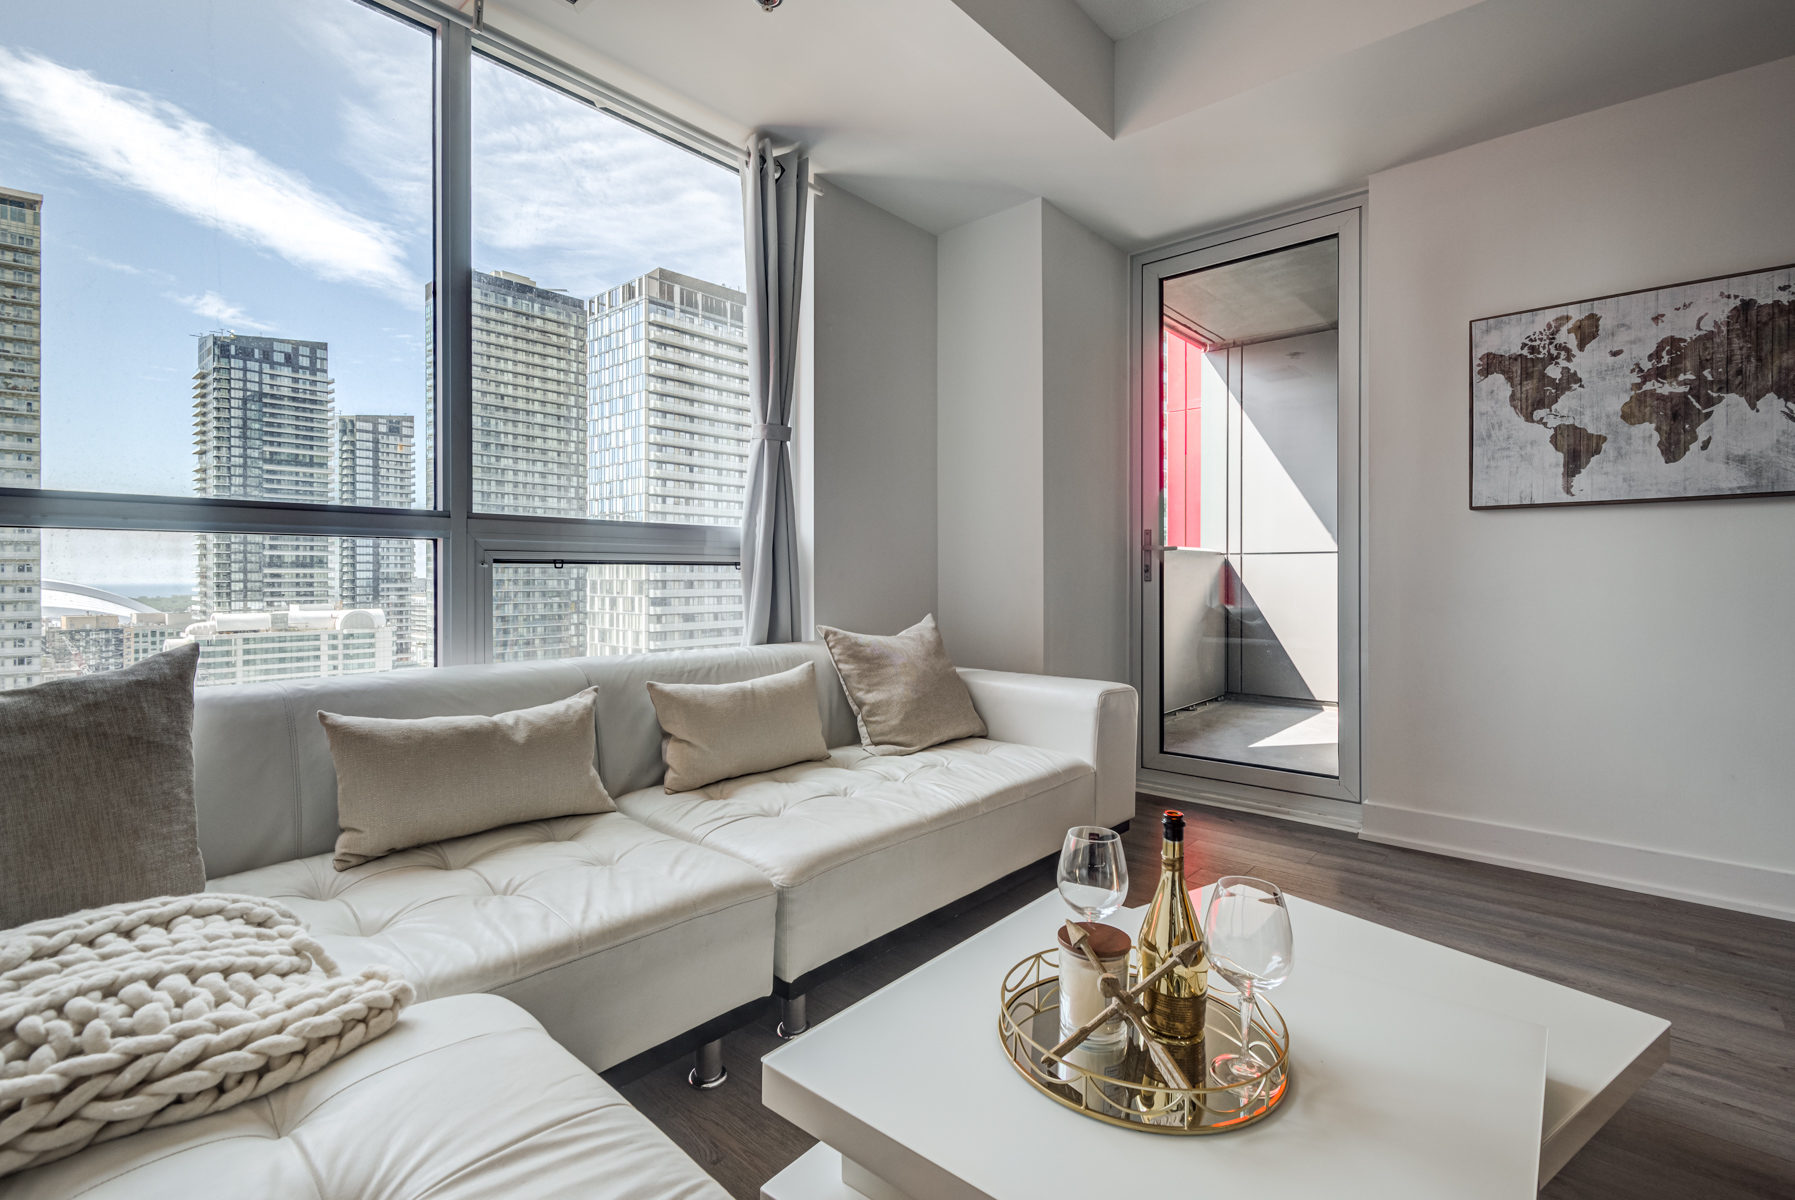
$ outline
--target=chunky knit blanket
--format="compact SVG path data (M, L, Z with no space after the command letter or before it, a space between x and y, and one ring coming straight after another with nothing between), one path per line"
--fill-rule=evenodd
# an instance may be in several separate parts
M374 966L347 978L292 911L264 898L208 893L154 899L89 910L0 932L0 1176L71 1154L90 1144L220 1111L306 1076L391 1028L415 993L411 985Z

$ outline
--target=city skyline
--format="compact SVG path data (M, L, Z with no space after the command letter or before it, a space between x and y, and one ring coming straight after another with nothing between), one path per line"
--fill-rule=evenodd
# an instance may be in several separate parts
M42 344L46 371L57 381L42 484L48 487L188 495L190 337L221 328L252 336L282 333L329 342L340 402L358 411L408 414L423 426L421 283L432 274L430 38L407 24L349 1L270 0L216 21L205 5L174 0L150 10L121 0L50 7L11 12L0 42L0 185L49 195L58 215ZM742 277L739 186L734 175L494 63L475 61L475 265L522 274L583 296L662 264L732 284ZM92 38L95 19L121 36Z
M220 22L202 0L171 0L151 14L129 0L94 0L77 14L59 7L21 10L0 34L0 194L31 220L0 222L0 283L30 288L0 299L0 375L36 386L28 412L12 388L0 405L0 483L42 488L396 507L431 503L435 453L428 280L433 276L432 38L418 27L348 0L268 0ZM587 379L591 299L627 280L663 274L723 294L744 276L739 183L732 173L498 64L476 57L472 69L474 188L475 340L475 508L572 518L595 514ZM326 665L326 646L373 637L385 667L432 661L434 600L427 544L396 538L0 529L0 687L37 679L52 657L58 672L118 664L168 638L167 621L210 622L214 676L227 643L248 678L267 675L247 646L313 642ZM494 586L497 658L587 653L589 612L626 603L577 572L523 566ZM718 498L730 488L689 465L684 480L660 479L660 520L736 520ZM126 596L126 612L64 622L79 596L58 598L55 656L49 656L37 583L45 577ZM323 628L318 610L383 613L379 635ZM686 413L662 421L691 420L704 369L689 352ZM35 226L46 195L57 216L47 245ZM165 620L131 610L190 606ZM92 38L96 18L120 36Z
M475 273L474 477L479 511L712 524L739 522L750 426L743 293L659 267L582 301L512 272ZM411 540L199 533L187 535L191 567L164 594L188 597L191 609L152 622L189 628L211 648L202 684L426 665L434 659L432 587L419 573L420 544ZM412 496L419 461L433 458L434 421L419 440L409 413L339 413L327 342L288 336L216 333L200 339L193 383L193 491L208 496L400 507ZM742 632L740 575L733 568L651 564L509 565L494 569L494 661L641 652L737 642ZM59 618L51 633L54 674L118 667L171 633L137 628L153 618L125 615L109 619ZM378 613L373 628L337 627L359 610ZM90 570L60 570L56 577L95 586Z

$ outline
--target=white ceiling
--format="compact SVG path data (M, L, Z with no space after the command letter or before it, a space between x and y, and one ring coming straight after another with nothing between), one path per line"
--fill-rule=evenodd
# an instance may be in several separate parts
M1119 40L1141 31L1169 17L1193 7L1204 0L1075 0L1076 4L1113 40Z
M1795 5L1785 0L1325 0L1079 0L947 0L787 0L771 14L741 0L487 0L486 20L729 137L758 126L806 144L825 179L936 233L1040 195L1124 249L1135 249L1358 186L1373 171L1795 53ZM1090 23L1149 18L1162 7L1182 9L1113 43Z

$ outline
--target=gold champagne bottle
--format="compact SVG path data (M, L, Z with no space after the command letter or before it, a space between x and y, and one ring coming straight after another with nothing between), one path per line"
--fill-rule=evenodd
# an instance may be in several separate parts
M1184 877L1184 816L1176 810L1164 811L1160 877L1137 940L1141 978L1153 972L1170 952L1188 941L1202 942L1202 934ZM1206 949L1194 967L1172 969L1141 996L1147 1027L1162 1041L1176 1045L1190 1045L1201 1041L1204 1032L1208 965Z

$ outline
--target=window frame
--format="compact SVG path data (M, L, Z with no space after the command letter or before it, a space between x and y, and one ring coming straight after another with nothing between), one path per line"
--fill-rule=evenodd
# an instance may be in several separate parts
M740 566L740 527L476 513L473 508L472 166L471 63L476 52L732 172L739 172L740 149L723 139L629 95L597 78L438 0L357 0L433 35L434 338L437 508L406 509L0 487L0 527L293 535L420 539L434 542L436 666L491 662L493 565L611 562Z

